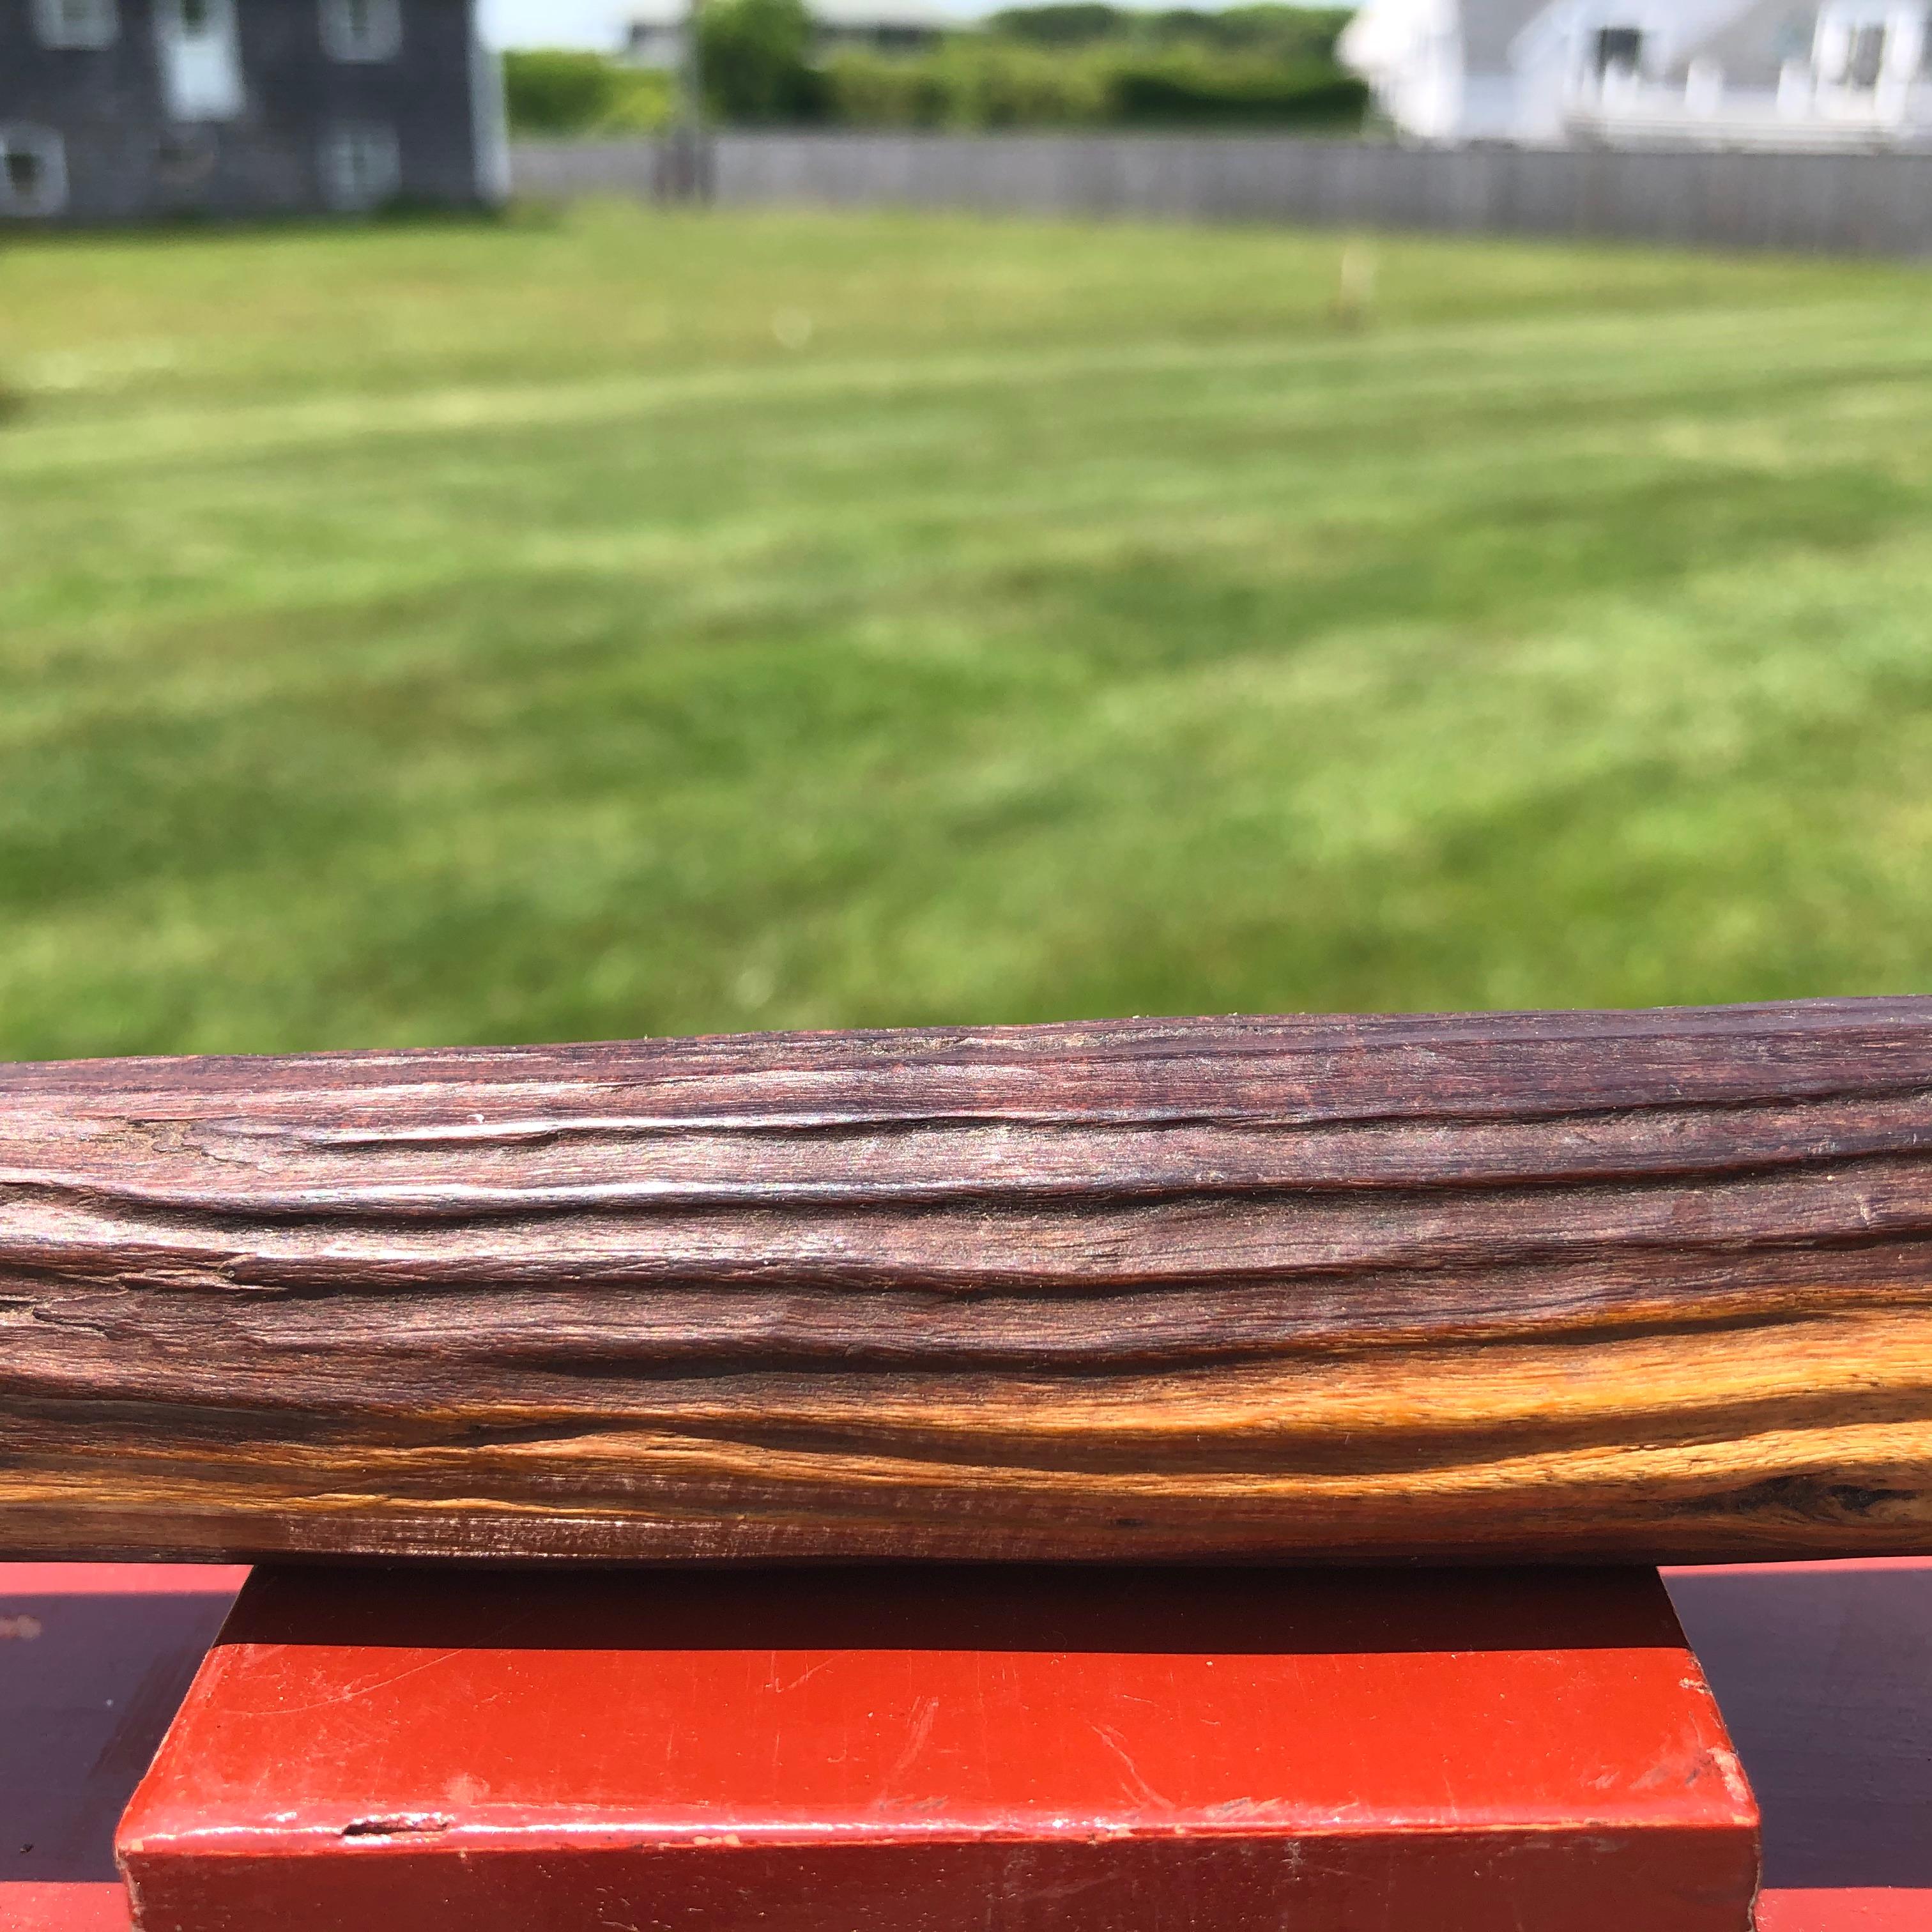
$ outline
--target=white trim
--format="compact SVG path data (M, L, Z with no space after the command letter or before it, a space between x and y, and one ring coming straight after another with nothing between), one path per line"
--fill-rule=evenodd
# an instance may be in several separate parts
M33 14L36 36L44 46L61 50L99 50L112 45L119 36L118 0L34 0Z
M58 130L17 122L0 124L0 217L27 218L44 218L59 214L67 206L68 185L64 141ZM32 155L37 164L39 184L36 189L24 195L15 183L10 159L16 151Z
M155 0L154 25L165 102L170 118L178 122L222 121L238 118L246 105L234 0Z
M338 123L323 136L320 157L321 184L324 197L331 207L344 212L366 212L380 207L394 196L401 184L400 144L395 128L383 122Z
M400 0L320 0L320 28L323 50L334 61L349 63L378 63L395 59L400 52L404 32Z
M1723 65L1712 56L1698 56L1688 64L1684 82L1685 106L1690 114L1708 117L1718 116L1723 110L1727 81Z
M500 206L509 200L512 187L503 60L472 29L470 56L470 94L476 188L481 200L490 206Z

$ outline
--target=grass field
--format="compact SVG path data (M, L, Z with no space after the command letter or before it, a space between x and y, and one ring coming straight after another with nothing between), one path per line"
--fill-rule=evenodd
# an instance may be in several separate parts
M1372 324L1337 326L1336 237L888 219L669 218L596 208L507 224L12 242L0 254L0 1054L259 1049L1160 1012L1671 1002L1932 988L1932 278L1920 270L1420 241L1380 242Z

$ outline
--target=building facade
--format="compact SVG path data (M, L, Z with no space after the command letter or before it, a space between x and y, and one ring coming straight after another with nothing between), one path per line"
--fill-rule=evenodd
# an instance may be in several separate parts
M1367 0L1341 40L1342 57L1369 82L1383 112L1402 134L1426 140L1854 150L1932 145L1932 4L1927 0Z
M508 193L508 159L500 70L476 36L473 0L0 0L0 220L109 223L202 215L221 218L368 211L399 203L460 206L494 204Z

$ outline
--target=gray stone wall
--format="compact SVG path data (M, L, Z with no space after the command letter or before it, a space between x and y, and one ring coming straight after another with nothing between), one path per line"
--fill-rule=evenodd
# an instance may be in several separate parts
M64 142L68 194L61 220L112 223L198 214L229 218L321 212L332 205L323 183L322 146L332 130L347 125L393 128L400 169L394 195L404 201L462 206L482 200L472 105L471 0L404 0L403 44L393 61L350 63L330 59L322 48L319 0L234 0L247 102L235 119L172 124L164 103L153 0L118 0L118 34L104 48L57 49L43 45L34 28L31 0L0 0L0 125L51 128Z

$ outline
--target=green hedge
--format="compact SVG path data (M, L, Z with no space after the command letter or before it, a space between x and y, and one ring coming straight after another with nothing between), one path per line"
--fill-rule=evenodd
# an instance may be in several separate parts
M1125 125L1226 124L1341 128L1359 127L1368 102L1363 83L1326 65L1278 66L1262 62L1183 54L1162 59L1123 62L1111 75L1109 119Z
M842 125L983 128L1027 126L1198 126L1349 128L1359 125L1367 100L1363 85L1324 62L1282 62L1255 54L1224 54L1195 46L1162 47L1105 43L1077 51L1060 51L992 35L958 38L931 54L907 59L853 50L836 54L824 64L827 120Z
M1345 16L1264 4L1214 16L1184 11L1136 15L1084 0L996 15L992 28L951 35L928 52L902 56L846 48L815 64L809 58L808 18L799 0L711 0L704 14L703 41L708 112L722 124L983 129L1028 127L1262 127L1342 129L1360 124L1366 91L1331 58L1334 31ZM631 68L592 53L512 53L506 63L512 125L518 133L565 136L651 131L674 118L674 82L662 72Z
M544 135L582 135L652 131L669 124L674 113L674 85L672 76L658 71L630 68L594 53L542 50L508 52L505 58L506 87L511 126L515 133Z
M988 128L1097 124L1107 118L1106 76L1094 61L994 38L960 36L927 55L902 58L851 49L833 55L824 64L829 122L856 127Z
M1285 61L1333 61L1341 32L1352 15L1348 10L1261 3L1211 11L1182 8L1145 12L1105 4L1105 0L1056 0L1056 4L1010 8L990 16L986 27L998 37L1064 48L1130 40L1157 44L1191 42L1225 50L1265 52Z

